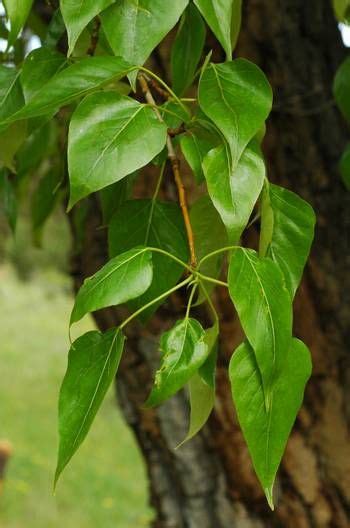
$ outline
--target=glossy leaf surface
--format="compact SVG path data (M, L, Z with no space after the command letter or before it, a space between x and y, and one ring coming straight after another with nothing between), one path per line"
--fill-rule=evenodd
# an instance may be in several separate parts
M72 116L69 130L68 161L70 181L70 207L87 195L119 180L150 162L165 146L167 129L164 123L159 121L152 108L128 97L110 91L91 94L82 101Z
M235 169L231 168L230 157L227 146L223 145L211 150L205 158L203 164L203 168L210 196L226 227L230 243L236 245L247 224L262 189L265 176L265 166L257 140L253 140L245 149Z
M146 404L148 406L158 405L173 395L189 381L198 369L205 361L209 352L209 347L205 340L205 332L199 322L191 318L187 318L178 321L172 329L162 335L160 343L161 359L161 365L156 374L154 386Z
M269 185L264 198L268 203L262 207L262 231L264 230L265 224L265 217L268 217L267 222L273 222L267 229L271 230L270 238L266 254L278 263L284 275L287 287L293 298L300 282L303 272L310 250L314 234L315 219L315 215L311 206L297 195L290 191L276 185Z
M63 470L86 437L98 410L114 378L122 355L125 339L121 331L114 329L104 334L94 331L89 332L79 338L72 344L69 354L67 371L62 384L59 400L59 447L58 460L55 478L55 484Z
M131 200L124 203L112 218L109 228L109 246L110 256L113 257L138 245L160 248L186 262L188 258L188 248L183 219L179 206L174 203L151 200ZM164 255L153 253L152 259L154 274L152 283L148 290L138 299L129 304L136 308L143 306L174 286L184 271L183 267ZM154 312L158 305L156 304L146 311L144 315L148 316Z
M111 47L116 55L119 55L134 64L141 65L145 62L153 50L161 41L170 30L174 27L188 3L188 0L177 0L169 2L161 0L119 0L101 15L102 22L104 31Z
M116 0L82 0L78 2L75 0L61 0L60 5L61 10L64 21L67 28L68 39L69 47L68 54L71 54L80 35L84 29L95 16L112 4Z
M291 430L302 403L305 385L311 374L311 365L310 354L306 346L299 340L293 339L284 368L274 385L272 390L270 407L267 411L264 404L264 391L260 373L256 362L253 350L248 343L242 343L234 353L230 363L229 374L232 387L232 394L241 428L249 449L255 470L263 488L271 508L273 509L273 486L278 468Z
M42 89L45 84L49 82L51 78L61 70L68 64L65 56L53 49L46 47L42 47L32 51L26 58L23 64L21 75L21 83L26 103L38 92Z
M109 82L115 81L125 76L130 70L131 66L119 57L114 57L103 56L99 57L91 57L75 63L59 72L41 87L27 103L24 107L12 115L10 121L34 117L57 111L60 107L68 104L78 98L85 96L90 92L98 89Z
M272 93L271 88L263 72L254 64L244 59L239 59L221 64L209 64L202 74L199 86L199 103L202 110L215 124L224 135L229 145L232 163L232 167L235 168L245 148L262 126L269 114L272 104Z
M249 342L254 350L261 374L266 395L266 402L267 408L271 403L271 385L277 374L281 372L290 347L292 332L292 315L291 298L284 284L284 278L278 265L269 258L259 258L256 252L249 249L239 248L233 252L230 263L228 279L229 285L229 292L238 314L242 326Z
M91 277L85 280L77 295L71 317L71 324L78 321L86 314L93 311L107 307L124 303L143 294L148 288L152 281L152 256L150 251L143 247L139 247L126 252L112 259L95 274Z
M206 32L205 25L198 10L193 3L190 3L187 8L182 18L178 32L172 48L171 61L171 67L173 84L173 88L176 94L182 95L192 83L203 50Z

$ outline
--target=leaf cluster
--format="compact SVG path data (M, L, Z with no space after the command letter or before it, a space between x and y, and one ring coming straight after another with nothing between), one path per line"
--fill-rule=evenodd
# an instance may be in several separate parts
M77 294L70 320L70 326L90 312L127 303L131 314L117 327L103 333L90 331L72 343L59 400L59 432L60 440L56 481L82 442L117 371L125 342L124 329L135 317L145 323L174 291L186 291L188 300L182 319L160 337L160 363L146 406L159 405L185 386L189 387L191 414L187 441L204 426L215 402L215 373L221 319L215 308L216 288L227 288L246 337L233 354L229 369L233 400L255 469L269 503L273 508L273 485L290 431L302 402L305 385L312 371L308 348L292 336L292 305L311 247L315 220L312 208L297 195L268 181L261 143L272 104L272 90L264 73L254 64L242 58L231 60L241 23L241 0L176 0L168 3L163 0L83 0L79 2L63 0L41 38L42 46L22 58L17 64L0 65L0 128L1 192L4 196L11 224L14 228L14 195L20 182L40 174L33 210L34 231L41 230L57 201L67 201L71 216L82 211L82 205L94 194L101 204L104 225L108 227L109 259L93 276L86 279ZM152 52L177 24L171 52L171 86L144 65ZM10 0L4 2L11 27L7 42L11 50L26 21L33 3ZM134 198L133 183L148 164L158 168L158 179L148 198ZM203 54L208 26L225 52L226 62L215 63ZM199 198L190 202L182 178L179 157L187 161ZM178 193L178 202L159 198L171 168ZM259 244L255 249L244 247L241 236L254 222L258 228ZM213 322L208 328L191 315L194 307L205 302ZM343 94L342 72L336 82L336 93L345 116L350 112ZM67 50L61 47L63 33L67 33Z

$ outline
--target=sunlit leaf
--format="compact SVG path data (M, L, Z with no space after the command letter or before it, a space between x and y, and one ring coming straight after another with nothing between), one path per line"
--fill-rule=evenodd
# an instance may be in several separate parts
M119 180L150 162L165 146L167 130L165 124L159 121L152 108L135 100L110 91L88 95L80 104L74 113L70 123L68 145L68 159L70 182L70 207L82 198Z

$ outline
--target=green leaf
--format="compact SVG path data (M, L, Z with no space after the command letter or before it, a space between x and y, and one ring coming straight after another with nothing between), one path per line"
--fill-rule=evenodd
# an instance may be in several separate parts
M310 250L314 234L315 220L315 215L311 206L297 195L290 191L276 185L269 185L264 195L262 210L262 234L264 231L266 217L267 227L270 234L265 238L270 238L266 251L266 255L273 259L278 264L284 275L287 288L293 298L301 279L303 272ZM263 246L266 246L267 241L266 239Z
M112 259L91 277L85 280L77 295L70 320L70 325L78 321L87 313L104 308L121 304L126 302L143 294L149 287L152 281L152 253L145 248L138 247L124 253Z
M6 12L6 13L11 25L10 33L8 41L8 45L11 46L15 43L16 39L23 27L26 21L32 6L33 0L4 0L3 2Z
M0 122L4 121L9 116L17 111L23 104L24 100L19 78L19 72L13 68L10 68L0 65ZM4 130L8 127L0 124L0 131Z
M179 447L191 439L200 431L207 421L215 404L215 376L217 352L218 323L206 331L205 340L209 348L209 355L205 362L194 376L190 379L188 384L189 388L190 404L191 409L189 429L185 438L178 447Z
M175 93L181 96L193 82L197 67L202 54L204 45L206 32L205 25L197 9L194 4L190 3L182 17L180 25L172 48L171 59L172 85Z
M116 55L119 55L134 64L141 65L145 62L153 50L176 24L189 1L187 0L178 0L170 2L164 2L164 0L120 0L101 14L103 28L110 45Z
M82 0L78 2L75 0L61 0L60 5L63 18L67 28L69 48L68 55L71 54L80 35L84 29L92 19L112 4L116 0Z
M210 151L203 161L203 168L207 183L209 194L226 227L230 243L236 245L247 224L262 189L265 176L265 166L259 146L255 139L245 149L235 169L231 167L230 158L227 145L222 145Z
M186 317L185 319L178 321L172 329L162 335L160 343L161 359L161 366L156 374L154 386L149 397L146 402L146 406L154 406L161 403L173 395L187 383L208 357L209 347L205 340L206 333L199 322L194 319Z
M233 61L220 64L209 64L202 74L199 85L199 103L202 110L215 124L223 134L229 144L232 161L232 167L235 168L243 152L248 144L260 129L268 116L272 105L272 93L271 88L263 72L254 64L244 59L238 59Z
M350 57L347 57L338 69L334 80L333 87L333 91L336 102L343 115L348 122L350 122L350 100L349 96L350 90Z
M230 295L238 314L241 324L249 342L254 350L261 374L265 392L265 399L267 409L271 404L271 383L282 370L290 346L292 334L292 309L290 296L284 284L284 278L278 265L269 258L259 258L256 252L249 249L239 248L233 252L230 263L228 276L229 290Z
M31 214L33 234L35 243L40 246L41 244L41 238L43 227L54 209L60 195L59 190L59 185L62 178L60 167L53 167L41 179L38 186L32 196L31 207Z
M50 79L67 65L67 60L65 56L53 49L46 47L42 47L32 51L26 58L23 64L21 75L21 83L25 99L28 103L38 91L39 93L44 85L50 81Z
M196 251L197 259L199 260L210 253L227 246L227 236L225 228L217 211L213 205L210 197L206 195L198 199L192 206L190 212L190 218L196 244ZM215 278L219 276L222 267L223 257L223 252L205 261L201 267L200 271L205 275ZM203 302L206 298L200 288L199 298L196 304ZM210 283L205 283L205 288L209 294L214 286Z
M232 56L232 51L236 42L240 24L240 14L241 0L194 0L194 2L202 14L207 23L222 46L226 54L228 60L230 60Z
M180 136L180 146L183 154L186 160L193 172L197 183L201 183L204 179L202 164L205 157L209 151L221 143L221 139L215 131L209 129L203 121L199 120L194 122L193 126L188 127L185 133Z
M0 164L8 168L15 173L16 171L16 166L14 161L14 157L17 152L20 148L25 140L27 136L27 126L26 122L16 122L11 125L4 131L0 133Z
M64 469L85 438L117 371L123 350L125 339L121 331L114 329L104 334L94 331L89 332L79 338L73 343L69 352L67 371L62 384L59 400L59 447L58 460L55 478L55 484Z
M70 208L82 198L119 180L150 162L165 146L167 131L165 124L159 121L152 108L125 96L110 91L92 94L84 99L77 108L72 117L69 130L68 151L68 161L70 181Z
M333 3L335 14L338 20L346 24L350 24L350 0L333 0Z
M109 227L109 250L112 257L139 245L160 248L186 262L188 258L188 248L183 219L180 208L177 204L151 200L131 200L124 203L113 217ZM154 253L152 258L154 275L150 288L138 299L131 302L132 307L137 309L164 293L175 285L184 271L183 267L164 255ZM143 319L151 315L160 304L155 304L143 313Z
M248 343L242 343L234 353L230 362L229 373L232 386L232 395L236 408L239 422L249 449L255 470L263 488L270 506L273 510L273 486L278 468L291 430L302 403L305 385L311 374L311 363L310 354L306 346L299 340L293 339L284 368L274 385L272 390L270 407L267 411L264 404L264 391L260 373L256 363L254 353Z
M339 167L342 179L344 184L348 191L349 189L350 191L350 145L348 145L343 153L339 163Z
M6 170L0 168L0 208L3 212L13 233L14 233L16 229L17 217L17 201L16 194L14 186L12 182L9 178Z
M128 199L130 199L134 182L138 175L138 171L135 172L115 183L101 190L99 194L101 205L103 219L103 223L108 225L112 217Z
M70 103L76 99L84 96L90 92L98 89L110 82L118 80L124 76L133 68L120 57L99 56L101 57L90 57L75 63L59 72L55 75L39 89L23 108L22 108L5 121L10 122L22 119L35 117L57 111L61 107Z

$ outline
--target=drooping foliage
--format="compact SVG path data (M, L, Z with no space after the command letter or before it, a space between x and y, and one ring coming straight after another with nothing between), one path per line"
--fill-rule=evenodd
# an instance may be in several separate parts
M27 31L36 32L35 16L28 18L32 2L5 1L9 23L7 59L0 67L0 193L11 227L15 230L17 185L40 168L40 178L33 203L33 228L38 233L58 201L64 202L73 218L89 200L98 200L102 207L101 225L108 225L109 261L91 277L87 278L77 294L71 317L71 326L87 314L103 308L127 304L131 314L116 329L85 334L72 343L59 401L59 430L60 442L56 480L84 439L116 373L124 347L124 327L137 316L143 325L172 293L181 289L189 295L183 317L160 337L160 365L146 405L158 405L184 387L189 386L191 414L187 441L202 428L215 404L215 367L219 350L220 317L215 308L215 288L227 288L246 338L232 356L229 373L236 412L258 477L271 507L273 507L273 486L284 449L303 398L304 389L311 372L310 351L292 335L293 302L312 243L315 218L311 207L294 192L269 183L261 142L274 97L266 76L255 64L243 58L232 58L241 22L241 0L173 0L124 0L74 1L62 0L45 31L40 32L41 47L19 58L12 47L27 37L19 35L27 20ZM171 58L171 86L143 64L170 31L173 39ZM133 184L149 165L157 167L159 177L145 200L133 197ZM347 60L339 72L334 87L339 106L347 119L350 115L345 90L349 91L350 67ZM217 63L203 53L207 27L222 46L224 61ZM186 161L199 198L191 200L182 180L180 158ZM259 243L254 249L242 246L242 235L253 224L259 232ZM192 309L205 302L213 321L211 326L192 318ZM178 201L163 200L162 191L171 172L178 191ZM350 159L348 154L342 162L346 173Z

